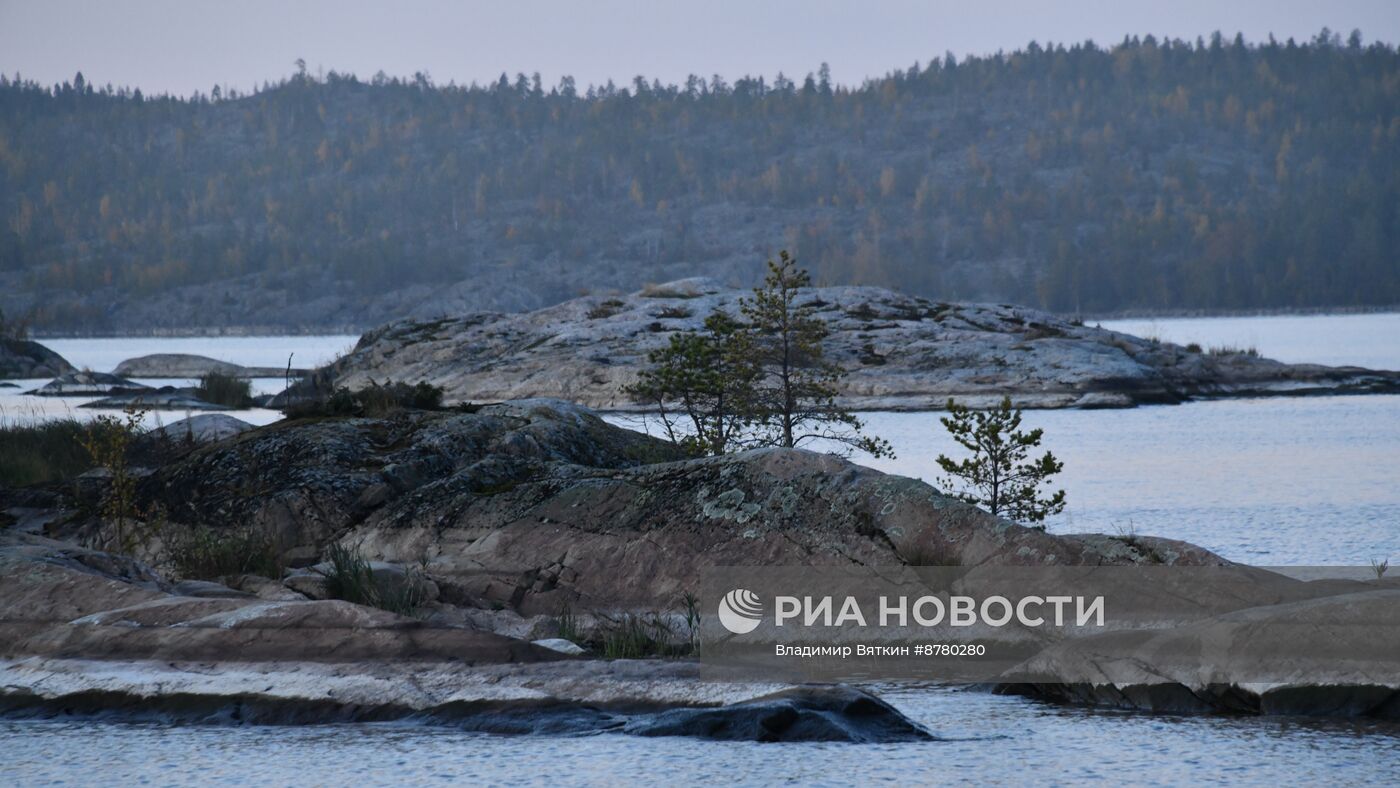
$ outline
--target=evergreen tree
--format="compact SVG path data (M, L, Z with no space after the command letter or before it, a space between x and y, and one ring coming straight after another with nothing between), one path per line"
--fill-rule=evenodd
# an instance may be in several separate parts
M740 444L753 419L755 384L759 375L747 334L733 318L717 310L705 319L702 332L682 331L672 335L668 345L649 354L650 368L641 373L637 382L627 392L637 401L655 406L669 439L698 455L721 455Z
M1048 450L1040 459L1029 459L1029 452L1040 445L1043 431L1039 428L1024 432L1020 431L1022 416L1020 408L1013 408L1009 397L1005 397L997 408L983 412L974 411L949 399L947 407L950 415L939 419L956 442L971 452L971 457L958 461L941 454L937 458L938 466L950 476L942 482L945 489L962 488L952 494L959 499L984 508L994 515L1025 523L1042 523L1048 516L1060 513L1065 507L1065 493L1062 489L1043 499L1038 488L1064 467Z
M755 419L763 425L762 443L792 448L814 439L824 439L880 457L894 455L887 441L861 435L862 422L852 413L836 404L837 386L846 370L824 358L824 342L830 331L809 299L799 303L802 290L810 286L810 277L786 251L782 251L778 262L768 261L769 272L762 287L754 289L754 298L741 300L741 313L748 323L762 375L756 393Z

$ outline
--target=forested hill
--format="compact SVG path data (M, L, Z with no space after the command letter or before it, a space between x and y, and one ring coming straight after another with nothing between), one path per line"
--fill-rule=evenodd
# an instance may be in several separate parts
M395 318L536 307L578 295L704 273L741 285L757 278L768 254L790 248L821 284L882 284L920 295L1022 302L1064 312L1186 308L1225 309L1400 304L1400 57L1394 47L1324 34L1307 43L1128 40L1115 47L1031 45L1016 53L916 65L856 88L834 87L826 77L648 82L583 90L566 78L553 88L523 74L483 87L442 86L424 74L408 80L300 73L252 94L151 97L82 80L46 88L12 76L0 82L0 306L11 316L29 311L40 330L116 330L245 326L289 329L364 326Z

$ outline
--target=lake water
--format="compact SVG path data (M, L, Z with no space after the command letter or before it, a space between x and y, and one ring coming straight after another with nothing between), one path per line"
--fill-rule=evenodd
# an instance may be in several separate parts
M640 784L791 785L1067 784L1091 781L1135 785L1393 785L1400 765L1400 724L1297 719L1143 715L1061 707L947 687L872 686L874 690L947 741L889 745L720 743L678 738L654 739L610 734L582 737L500 736L405 724L318 725L291 727L178 726L95 722L0 722L1 776L13 785L84 784L97 780L110 785L391 785L625 785Z
M0 722L0 784L333 784L450 783L591 784L699 782L726 784L981 783L1067 783L1091 780L1141 784L1393 784L1400 769L1400 725L1368 722L1146 715L1068 708L944 687L900 685L873 689L949 742L892 745L753 745L606 735L576 738L495 736L413 725L262 727L172 726L99 722ZM1400 566L1400 395L1206 402L1125 410L1028 412L1026 421L1046 430L1046 443L1066 464L1060 483L1068 492L1069 510L1049 525L1053 531L1135 532L1187 539L1251 564L1361 564L1384 555ZM1400 314L1132 321L1106 325L1175 341L1250 346L1279 359L1400 369ZM264 338L55 340L47 343L77 365L104 371L127 357L158 352L192 352L252 365L284 366L291 352L298 367L322 363L353 344L354 336ZM936 482L935 456L954 449L932 414L865 413L872 432L890 439L900 457L872 465ZM44 418L65 413L80 401L39 400L5 389L0 392L0 418ZM263 411L238 415L261 423L278 415ZM276 390L281 380L258 382L262 390Z

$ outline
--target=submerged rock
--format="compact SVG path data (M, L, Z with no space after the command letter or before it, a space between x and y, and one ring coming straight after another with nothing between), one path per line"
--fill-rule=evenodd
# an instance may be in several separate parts
M19 379L52 377L63 375L74 371L72 365L55 352L37 342L20 339L0 338L0 379L10 378Z
M717 740L771 742L833 742L878 743L933 740L931 734L883 701L868 693L848 687L804 686L718 708L679 708L633 720L623 727L623 732L645 736L690 736Z
M871 287L812 288L804 298L832 328L827 354L849 370L837 401L850 408L872 410L921 410L942 408L950 396L977 407L994 404L1006 393L1022 407L1123 407L1141 403L1177 402L1196 397L1387 391L1400 391L1400 373L1280 363L1245 352L1208 353L1070 322L1039 310L1007 305L943 303ZM675 331L696 329L715 308L734 313L747 291L724 288L708 280L694 279L660 285L626 296L588 296L529 313L476 313L448 319L392 323L364 334L353 351L321 372L322 382L358 389L384 379L442 385L450 402L489 402L551 396L610 410L634 408L624 388L634 382L650 351L665 345Z

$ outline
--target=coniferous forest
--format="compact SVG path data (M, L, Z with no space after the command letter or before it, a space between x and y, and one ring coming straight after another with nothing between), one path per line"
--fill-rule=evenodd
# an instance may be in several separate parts
M52 87L7 74L0 85L0 308L45 332L247 327L280 330L358 328L399 317L538 307L578 295L703 274L751 285L778 248L792 250L819 284L876 284L938 298L1019 302L1069 313L1365 306L1400 304L1400 54L1393 45L1323 32L1308 42L1247 42L1218 35L1191 41L1130 38L1114 46L1033 44L1013 53L916 63L854 88L835 84L827 72L733 81L695 76L676 86L645 80L589 87L519 73L485 85L437 84L428 73L401 79L306 70L247 94L217 88L191 97L152 96L80 75Z

